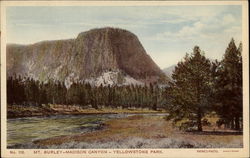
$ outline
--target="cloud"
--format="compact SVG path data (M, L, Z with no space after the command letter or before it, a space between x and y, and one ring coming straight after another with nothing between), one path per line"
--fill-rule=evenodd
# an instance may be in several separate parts
M242 27L241 23L242 23L240 15L234 14L229 11L218 12L211 17L206 13L202 15L193 17L193 21L189 21L188 23L182 23L178 29L172 30L167 30L163 32L160 32L149 38L147 38L153 42L158 42L163 43L167 46L172 48L172 50L165 49L167 53L172 52L176 52L172 54L171 59L178 61L180 60L180 56L184 56L186 52L191 52L193 47L196 45L200 46L201 49L205 51L205 55L209 58L214 59L221 59L230 40L232 38L236 39L236 44L242 40ZM159 55L165 57L165 59L156 59L156 56L154 57L157 62L163 67L165 60L170 66L173 62L165 55Z
M222 20L224 25L232 24L232 23L236 22L236 20L233 15L229 14L228 14L224 16Z
M236 41L241 40L242 33L241 26L242 21L241 10L241 6L225 5L212 6L204 5L182 6L136 6L118 7L114 6L98 7L46 7L9 7L7 10L7 42L16 43L32 43L43 40L47 40L71 38L75 38L79 32L86 31L93 28L97 28L109 26L126 29L136 34L151 57L162 67L177 62L181 56L184 56L186 52L191 51L194 45L200 45L202 50L209 52L210 57L217 58L223 54L226 47L231 38L234 37Z
M159 33L152 39L159 40L171 40L175 41L184 40L188 40L193 39L198 37L196 36L200 36L200 32L201 33L204 26L204 24L200 22L195 22L193 25L189 26L184 26L179 30L175 32L171 31L168 31L163 33Z
M219 17L215 17L212 19L206 19L208 20L202 19L198 20L190 24L183 25L179 30L175 31L168 31L161 33L155 34L157 35L153 38L156 40L184 40L189 40L193 39L194 40L213 39L223 37L226 35L232 36L238 36L237 34L241 35L241 29L240 24L241 24L240 20L237 20L234 16L230 14L225 14L227 15L220 15Z

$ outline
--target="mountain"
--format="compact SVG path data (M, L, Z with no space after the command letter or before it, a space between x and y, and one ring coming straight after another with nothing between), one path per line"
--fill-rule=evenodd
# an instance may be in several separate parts
M162 70L168 78L172 79L172 75L176 65L172 65L172 66L165 68Z
M93 84L128 84L133 83L137 84L160 83L167 83L169 80L146 52L136 35L126 30L108 27L108 28L93 29L79 34L76 39L59 40L51 41L43 41L38 43L27 45L7 44L7 75L10 76L16 75L27 76L45 82L50 79L62 81L68 86L75 81L80 81L89 82Z

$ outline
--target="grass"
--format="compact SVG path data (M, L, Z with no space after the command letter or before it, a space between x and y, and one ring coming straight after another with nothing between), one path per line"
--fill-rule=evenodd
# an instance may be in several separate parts
M62 148L151 148L182 148L191 147L195 148L204 147L208 148L211 147L242 147L243 142L243 138L241 134L232 132L230 133L226 132L222 133L206 131L202 132L183 132L173 127L171 122L166 120L161 116L142 116L136 115L130 117L110 120L105 123L103 130L96 131L89 133L70 136L61 136L42 140L34 141L35 144L43 147Z
M86 114L110 114L127 113L127 114L134 113L132 114L141 113L165 113L167 112L163 110L159 111L148 109L139 108L133 109L128 109L112 108L106 107L98 109L96 109L88 107L84 107L73 105L64 105L48 104L50 105L34 106L12 105L8 105L7 110L7 117L10 118L22 117L39 116L55 115L60 114L70 115L73 114L77 115L78 113L79 115Z

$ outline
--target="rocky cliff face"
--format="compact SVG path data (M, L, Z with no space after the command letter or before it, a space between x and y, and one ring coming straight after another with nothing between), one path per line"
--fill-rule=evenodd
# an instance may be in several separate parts
M45 41L29 45L21 45L11 44L7 46L7 73L9 77L15 74L24 76L28 76L41 81L46 81L49 79L64 81L66 85L74 81L83 81L97 78L108 72L114 72L117 74L117 78L122 77L121 81L126 81L126 77L132 78L142 83L159 82L164 82L169 81L160 69L146 53L143 47L136 36L130 32L122 29L106 28L94 29L86 32L80 33L76 39L49 41Z

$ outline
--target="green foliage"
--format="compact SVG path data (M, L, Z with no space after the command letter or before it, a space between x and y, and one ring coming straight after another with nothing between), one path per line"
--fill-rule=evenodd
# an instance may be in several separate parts
M208 121L203 119L205 114L214 111L220 116L220 120L216 124L220 126L223 124L227 127L238 130L242 129L243 111L242 107L243 105L242 82L242 58L241 54L242 50L242 44L237 48L232 38L221 62L216 61L211 63L208 59L205 58L204 53L201 53L198 47L195 47L192 55L186 54L184 60L178 63L172 76L173 80L170 84L171 85L165 89L165 94L168 105L167 107L170 113L167 119L173 119L174 123L178 123L181 129L193 129L194 127L201 131L204 124L209 125Z
M7 82L7 99L9 104L19 104L23 103L26 99L26 96L24 92L25 90L25 88L24 88L22 80L20 76L17 78L15 75L14 77L10 77Z
M104 106L108 107L117 108L148 108L152 109L157 110L158 107L162 107L165 103L164 94L163 96L164 90L160 88L156 85L144 86L135 85L119 86L115 85L111 86L92 86L88 83L77 82L73 83L68 89L65 87L64 83L58 81L50 80L46 83L33 80L29 78L13 77L9 77L7 83L8 98L7 101L9 105L17 104L32 105L53 104L76 105L86 106L90 106L96 109Z
M221 119L217 124L224 124L228 127L239 130L238 129L242 128L242 114L243 112L242 107L243 103L242 86L242 58L241 54L242 50L242 44L237 48L233 39L232 39L229 44L226 50L224 57L221 62L215 62L213 65L214 88L215 90L214 95L215 99L215 111L220 115Z
M211 97L211 64L209 60L203 55L202 55L200 50L198 46L193 48L193 52L191 55L187 54L186 55L183 61L179 62L174 71L172 76L173 80L170 85L166 90L166 94L169 105L168 107L169 113L168 119L172 119L176 123L185 120L182 124L186 127L194 126L200 131L202 131L202 119L205 114L209 111L210 106L209 101Z

